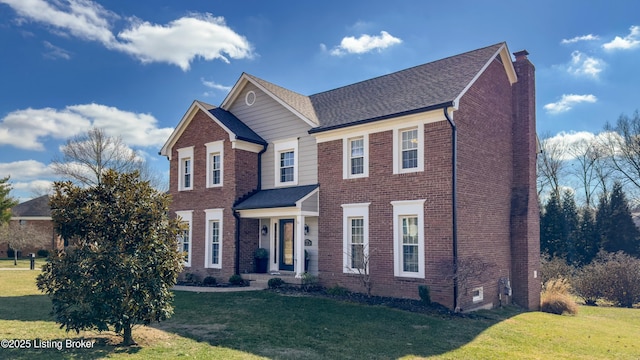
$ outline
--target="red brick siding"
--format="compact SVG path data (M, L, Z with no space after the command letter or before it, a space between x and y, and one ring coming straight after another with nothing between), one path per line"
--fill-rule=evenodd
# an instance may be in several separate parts
M458 254L461 265L469 258L478 258L487 263L495 265L482 281L477 279L465 284L459 283L460 304L458 304L463 310L486 304L498 304L498 282L501 277L509 278L511 260L510 237L511 191L513 174L511 125L512 121L511 102L511 86L501 63L495 59L461 99L458 111L453 114L458 130ZM483 286L483 302L474 304L472 300L471 288Z
M233 149L228 134L207 115L199 111L195 116L172 148L172 159L170 163L170 192L173 198L171 208L172 212L183 210L193 210L192 227L192 256L190 268L185 268L185 272L196 273L202 277L211 275L224 282L235 272L235 235L236 225L232 210L234 201L257 186L257 153ZM205 269L205 214L204 209L223 208L223 230L222 239L223 245L222 260L222 269ZM207 157L205 144L213 141L224 140L224 155L223 164L224 174L222 187L206 188L206 165ZM185 191L178 191L178 149L194 146L193 173L193 190ZM243 219L241 223L252 221ZM254 241L257 245L257 233Z
M343 214L341 204L369 202L369 222L370 272L373 279L372 292L377 295L418 298L418 284L430 285L433 300L450 306L452 299L449 282L444 280L438 270L438 262L451 257L451 156L450 129L446 122L425 125L425 172L393 175L392 146L392 131L371 134L369 138L369 178L342 180L342 144L340 140L318 144L318 152L320 195L319 240L319 277L326 286L341 285L357 291L364 291L358 277L343 273ZM426 279L394 278L393 229L393 207L390 201L425 199L425 267Z
M31 247L20 250L20 256L28 256L29 253L37 253L38 250L43 249L47 250L62 249L64 244L62 240L55 232L52 220L25 220L25 225L33 226L37 230L41 231L43 234L47 234L48 241L45 245L38 247ZM8 243L0 242L0 257L7 257ZM10 222L17 222L20 220L13 220Z

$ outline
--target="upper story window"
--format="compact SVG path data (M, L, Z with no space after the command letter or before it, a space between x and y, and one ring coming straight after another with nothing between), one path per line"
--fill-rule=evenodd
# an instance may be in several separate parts
M350 138L343 139L343 151L344 155L343 160L343 179L351 178L368 177L368 135Z
M192 211L176 211L176 214L184 226L184 228L178 236L178 249L185 257L185 261L184 266L190 267L191 265L192 230Z
M402 173L424 171L424 129L422 124L419 124L418 126L411 128L393 130L394 141L393 148L394 174Z
M298 161L299 157L298 150L298 139L283 141L274 143L275 183L276 186L298 185Z
M185 190L193 190L193 147L186 148L178 149L178 165L179 169L178 178L178 190L182 191Z
M223 154L224 150L223 141L218 141L205 144L207 151L207 187L218 187L223 186L223 161L224 157Z

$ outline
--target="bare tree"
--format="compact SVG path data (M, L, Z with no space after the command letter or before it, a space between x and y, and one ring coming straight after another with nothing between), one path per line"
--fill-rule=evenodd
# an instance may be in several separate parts
M582 188L585 201L585 205L592 207L595 206L593 196L597 189L599 184L598 170L603 167L603 154L600 150L595 139L584 139L571 144L568 148L568 152L574 160L571 165L570 174L574 176L579 182L578 188Z
M352 267L346 267L347 271L358 275L359 280L365 289L368 297L371 297L372 285L372 280L370 272L370 263L371 257L376 251L376 249L368 249L366 245L362 244L353 246L351 251L346 254Z
M541 154L538 155L537 164L537 174L538 190L539 196L548 186L550 191L560 197L561 183L560 185L561 178L565 170L565 163L564 159L566 150L566 145L557 141L551 141L551 137L549 133L545 134L540 142L542 150Z
M144 181L149 181L153 187L160 187L160 178L153 173L141 156L125 144L120 137L108 136L103 128L93 128L86 133L79 135L67 140L66 144L61 147L62 157L55 157L52 161L52 167L57 174L81 184L91 186L102 184L102 177L106 170L110 169L120 173L130 173L137 170Z
M40 230L33 226L28 224L22 224L15 221L8 224L0 225L0 239L3 239L3 242L7 243L10 249L14 250L14 265L17 265L17 255L18 251L22 251L28 248L36 248L46 246L49 242L52 235Z
M611 163L614 169L623 177L625 181L633 185L636 189L640 189L640 113L636 110L632 117L622 114L614 126L608 123L605 126L605 131L612 133L607 137L608 147Z
M495 269L497 265L493 262L489 262L478 256L471 256L464 258L458 258L456 265L447 260L441 261L438 267L444 279L450 281L457 283L458 289L456 302L459 308L454 309L456 312L461 311L462 301L462 297L469 294L469 290L478 285L494 277Z

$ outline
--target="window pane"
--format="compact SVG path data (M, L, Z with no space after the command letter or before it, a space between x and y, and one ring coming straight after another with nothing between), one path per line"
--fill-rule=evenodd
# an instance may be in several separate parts
M220 161L220 156L221 155L217 154L212 156L212 184L220 184L220 170L221 166Z
M363 174L364 172L364 158L360 157L356 158L352 158L351 161L351 173L352 175Z
M418 154L417 149L415 150L403 150L402 153L402 169L417 168L418 166Z
M293 176L294 172L294 168L292 167L287 167L285 168L281 168L280 177L280 182L287 182L294 181L294 177Z
M403 271L408 272L418 272L418 245L403 245Z
M364 267L364 246L361 244L353 244L351 247L351 268L358 269L363 269Z
M280 154L280 165L281 167L285 167L294 166L294 154L293 150L288 152L284 152Z
M418 130L416 129L412 129L414 130L403 131L401 135L402 135L402 150L404 150L417 149L418 145Z
M210 225L211 225L211 239L212 245L211 250L212 248L211 260L212 264L219 264L219 249L220 245L219 230L219 222L217 221L212 221Z
M280 153L280 182L290 182L294 181L294 151L284 152Z
M364 223L362 218L353 218L355 219L351 219L351 242L353 243L362 244L364 239Z
M189 159L185 159L184 162L184 187L187 188L191 187L191 162Z
M351 140L351 157L360 157L364 156L364 140L362 139L357 139L355 140Z
M418 244L418 221L417 217L402 217L402 238L403 244Z

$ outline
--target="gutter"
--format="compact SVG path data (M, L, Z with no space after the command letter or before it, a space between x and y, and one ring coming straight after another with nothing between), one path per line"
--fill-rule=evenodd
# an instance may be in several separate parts
M232 207L233 213L235 220L236 225L235 232L235 243L236 247L235 258L235 262L234 273L239 276L240 272L240 265L239 267L240 259L240 214L235 208L239 203L246 196L242 196L235 201ZM262 172L262 156L266 151L269 143L265 143L262 150L258 154L258 162L257 166L258 171L257 175L258 179L257 184L257 188L250 192L252 194L256 192L261 190L262 180L261 182Z
M454 311L457 311L458 305L458 281L457 276L458 268L458 251L457 247L458 243L457 234L457 128L455 123L449 116L448 111L448 106L443 108L445 118L448 121L452 131L452 135L451 139L452 143L452 201L452 246L453 250L452 255L452 263L454 271L453 304Z

